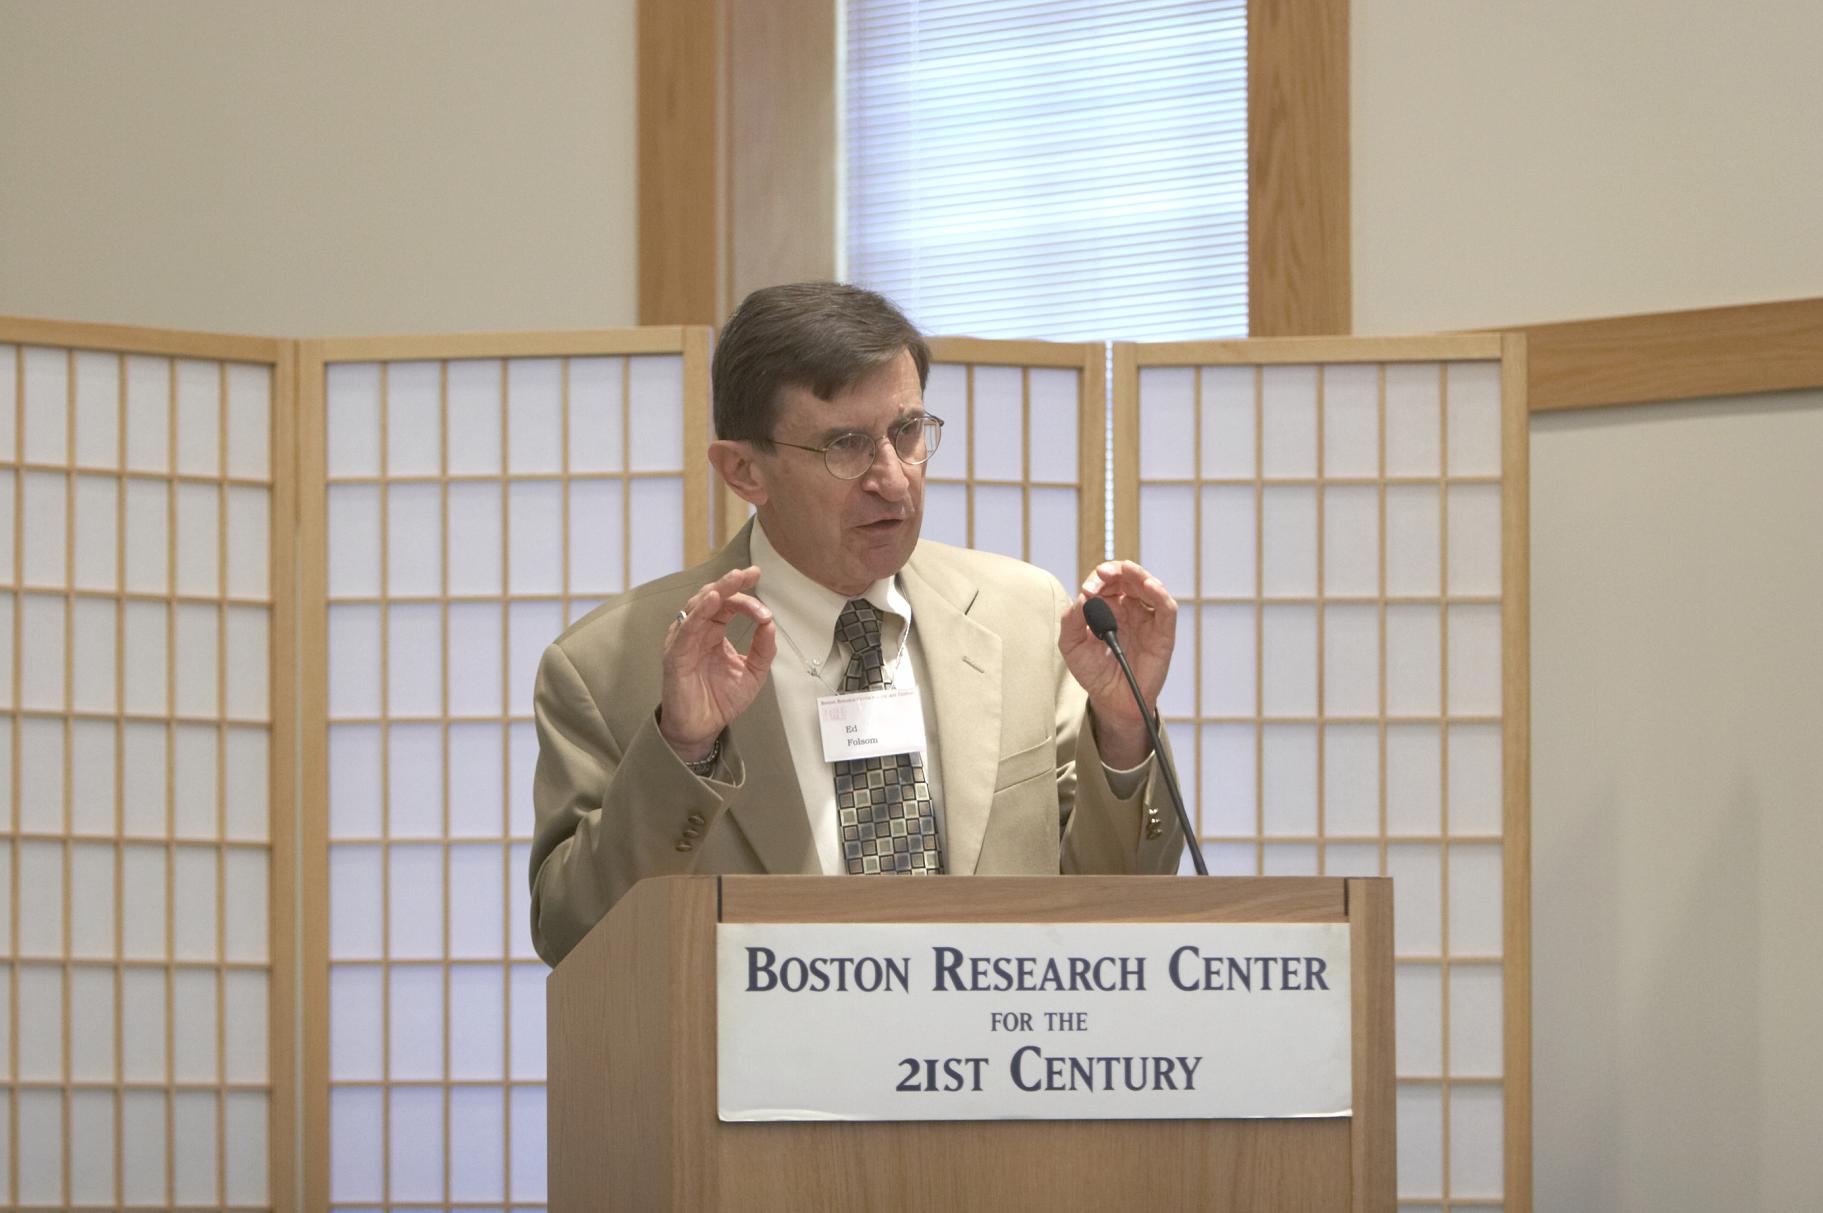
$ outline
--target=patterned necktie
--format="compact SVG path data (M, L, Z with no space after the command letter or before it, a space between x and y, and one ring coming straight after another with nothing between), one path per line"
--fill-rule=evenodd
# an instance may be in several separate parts
M851 874L905 873L917 875L942 874L935 819L921 754L905 754L840 761L834 764L838 817L847 871ZM849 600L836 623L837 638L847 643L852 654L841 687L845 693L878 689L886 686L879 613L867 600Z

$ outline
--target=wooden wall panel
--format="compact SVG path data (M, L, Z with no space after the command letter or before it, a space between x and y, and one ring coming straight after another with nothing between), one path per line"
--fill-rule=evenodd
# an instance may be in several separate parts
M1281 0L1249 5L1249 149L1250 335L1257 337L1348 334L1352 326L1349 110L1349 25L1347 0Z

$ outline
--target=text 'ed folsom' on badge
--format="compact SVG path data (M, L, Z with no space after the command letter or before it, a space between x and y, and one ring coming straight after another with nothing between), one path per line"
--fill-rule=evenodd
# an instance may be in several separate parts
M825 760L831 762L921 752L925 749L924 723L919 695L915 688L899 688L819 697L818 704Z

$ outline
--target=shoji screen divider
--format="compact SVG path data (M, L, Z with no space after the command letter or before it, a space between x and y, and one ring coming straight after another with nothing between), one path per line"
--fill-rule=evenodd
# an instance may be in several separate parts
M294 1208L296 958L289 907L295 896L294 348L290 342L0 318L0 641L0 1160L0 1204L8 1208Z
M928 465L923 537L1010 555L1044 567L1073 590L1087 568L1100 561L1105 540L1106 348L1103 343L1061 343L945 337L930 340L932 362L925 392L925 408L945 421L941 447ZM717 513L720 542L732 538L748 518L749 506L717 481Z
M541 651L565 626L614 592L704 558L708 550L708 329L649 328L605 332L346 340L305 343L300 358L304 798L305 1154L305 1207L540 1207L544 1200L545 967L530 948L527 855L533 823L531 685Z
M1473 335L1414 339L1287 339L1114 347L1116 545L1163 579L1183 606L1173 673L1161 703L1212 873L1389 875L1395 878L1399 1189L1402 1209L1531 1208L1527 451L1523 337Z
M1101 560L1105 544L1106 348L1103 343L1056 343L947 337L932 340L932 363L925 400L927 410L946 419L943 445L928 467L924 536L957 545L1014 556L1049 570L1072 592L1088 568Z

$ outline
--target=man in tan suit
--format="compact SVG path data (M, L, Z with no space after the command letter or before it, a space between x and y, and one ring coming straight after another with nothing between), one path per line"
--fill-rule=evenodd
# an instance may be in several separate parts
M1073 602L1051 576L1020 561L919 540L925 466L941 440L942 422L922 409L929 349L914 327L883 297L849 286L817 282L757 291L729 318L713 361L716 438L709 460L758 517L707 563L630 590L575 623L544 653L534 693L540 752L535 781L536 832L531 857L533 940L553 966L642 877L684 873L1166 873L1175 871L1184 839L1168 803L1141 717L1113 657L1082 621L1087 595L1108 599L1148 705L1155 705L1173 653L1177 606L1163 586L1133 562L1106 562L1091 573ZM822 725L842 692L863 733L924 732L897 752L832 762Z

